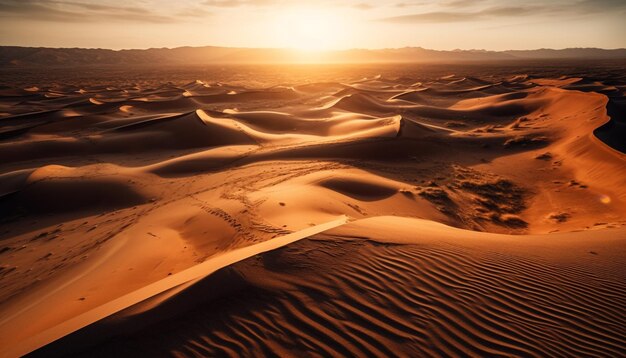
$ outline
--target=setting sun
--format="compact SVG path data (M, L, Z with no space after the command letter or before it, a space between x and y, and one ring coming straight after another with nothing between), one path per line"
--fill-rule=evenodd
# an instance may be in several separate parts
M275 41L279 47L285 47L309 51L329 50L340 47L347 37L350 26L337 12L332 12L329 10L306 8L295 8L278 12L273 23Z

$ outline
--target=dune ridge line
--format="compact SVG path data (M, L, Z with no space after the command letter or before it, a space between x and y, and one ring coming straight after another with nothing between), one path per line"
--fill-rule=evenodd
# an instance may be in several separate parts
M30 353L69 334L89 325L173 288L190 283L208 275L224 267L256 255L279 248L305 238L342 225L348 222L348 217L342 215L338 219L301 230L268 241L231 251L212 258L204 262L133 292L94 309L43 332L11 350L5 352L4 356L22 356Z

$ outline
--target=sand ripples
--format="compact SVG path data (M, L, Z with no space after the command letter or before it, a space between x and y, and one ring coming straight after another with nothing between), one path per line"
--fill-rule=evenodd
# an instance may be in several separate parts
M264 87L195 81L190 83L95 85L39 85L35 88L0 88L0 213L4 218L0 296L12 299L0 307L12 317L0 326L0 346L18 345L99 308L225 252L309 228L342 215L358 221L330 233L248 259L171 291L161 291L132 316L126 309L138 303L131 299L110 312L118 312L89 326L71 326L73 342L42 340L44 354L74 343L89 345L87 355L272 356L422 356L617 357L626 353L626 282L623 252L626 170L619 145L624 87L584 78L539 79L532 76L476 75L481 77L398 78L372 77L357 81L293 83ZM482 234L476 231L515 234L566 232L543 237ZM384 242L382 238L402 232L409 239ZM381 227L357 226L373 217ZM42 280L36 291L26 283Z
M135 349L165 351L182 356L256 356L260 355L299 356L509 356L530 357L561 356L614 357L622 355L626 346L626 316L622 310L626 305L624 281L613 277L600 277L582 270L547 263L542 260L475 250L454 245L384 245L368 241L327 239L303 241L255 259L251 259L217 273L221 281L237 282L238 290L198 308L190 313L141 333L109 344L103 353L131 352ZM159 340L161 335L169 335L167 342Z

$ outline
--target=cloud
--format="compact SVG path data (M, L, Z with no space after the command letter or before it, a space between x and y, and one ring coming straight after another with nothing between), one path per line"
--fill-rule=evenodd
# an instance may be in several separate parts
M179 21L179 17L189 16L189 13L182 12L176 16L158 14L146 8L135 6L124 6L106 5L98 3L89 3L74 1L52 0L2 0L0 3L0 17L23 18L31 20L58 22L72 22L76 23L85 22L134 22L157 23L171 23ZM197 16L198 12L194 14Z
M176 16L178 17L187 18L205 18L209 16L213 15L213 13L200 8L187 8L176 12Z
M478 20L475 14L464 13L460 12L428 12L426 13L388 17L381 20L385 22L396 23L429 23L452 22L460 22L465 21Z
M207 0L203 2L204 5L212 7L221 7L226 8L230 7L251 6L264 6L273 4L278 1L272 0Z
M427 4L428 3L420 2L412 2L410 3L403 2L399 3L396 3L394 7L403 8L415 6L422 6Z
M237 7L245 5L249 5L253 1L241 0L208 0L203 3L203 4L207 6L214 7Z
M300 5L308 7L329 5L343 7L349 7L361 10L366 10L374 8L374 6L368 3L351 1L345 2L339 2L331 0L319 0L315 1L305 0L206 0L201 3L206 6L220 8L231 8L248 6L252 7L275 6L281 5L282 6L287 6Z
M626 11L626 0L586 0L559 2L526 3L514 6L495 6L474 10L474 6L484 3L486 0L452 0L441 4L441 10L383 18L381 21L392 23L438 23L469 22L489 19L522 16L545 16L549 15L570 16L575 16ZM471 6L473 10L465 10ZM395 4L398 6L407 4Z
M463 8L473 6L477 4L483 3L485 0L452 0L444 3L443 4L444 6L454 8Z
M626 1L622 0L582 0L573 6L581 12L591 12L598 13L596 12L618 11L622 11L626 10Z
M568 0L545 2L528 2L513 6L505 5L509 3L501 0L450 0L440 4L438 11L427 12L383 18L382 21L392 23L438 23L469 22L497 18L502 18L520 16L544 16L548 15L577 16L604 13L626 12L626 0L580 0L576 1ZM487 2L493 6L481 9L475 8ZM400 3L395 6L404 7L417 4L413 3Z
M356 3L358 4L354 4L352 7L359 10L369 10L373 8L374 8L374 6L368 3Z
M528 14L532 14L545 9L539 6L515 6L513 7L495 7L486 9L479 11L439 11L390 17L382 19L382 21L394 23L438 23L461 22L466 22L482 20L490 18L517 16Z

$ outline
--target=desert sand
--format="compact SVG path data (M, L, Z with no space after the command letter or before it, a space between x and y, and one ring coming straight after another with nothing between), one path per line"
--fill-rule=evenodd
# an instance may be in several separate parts
M185 70L170 78L154 70L147 75L116 68L81 79L67 69L44 76L26 71L4 77L0 98L0 356L296 356L557 356L618 357L626 353L626 235L625 74L621 63L599 67L528 65L502 68L457 65L453 67L372 66L352 69L325 67L199 70L192 79Z

